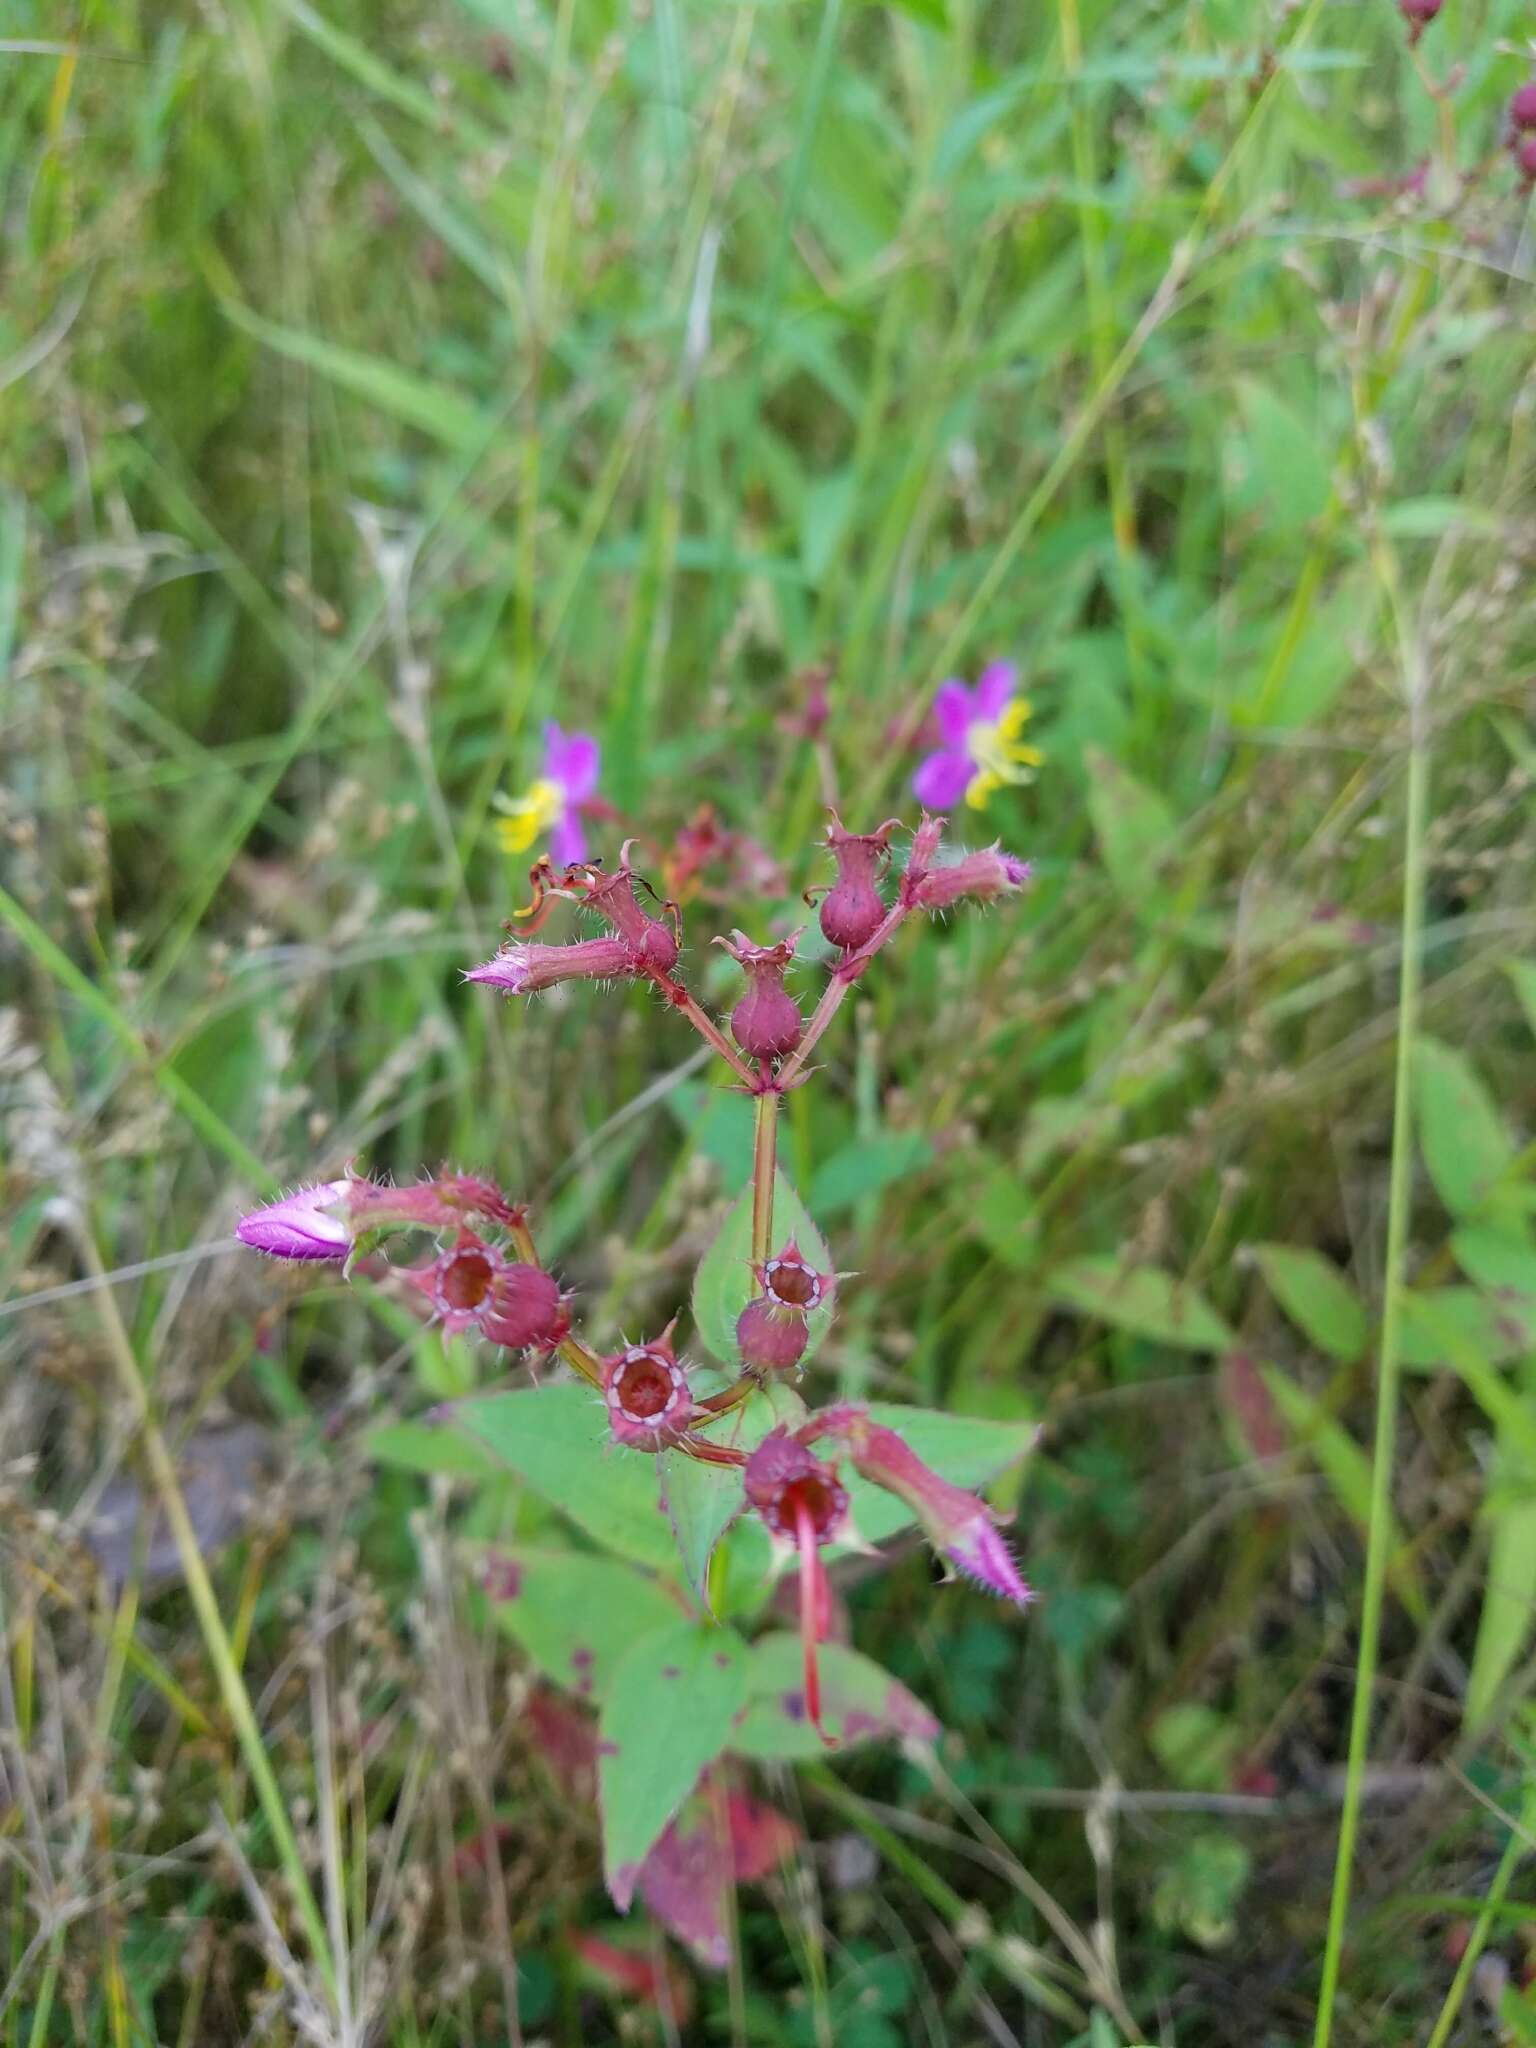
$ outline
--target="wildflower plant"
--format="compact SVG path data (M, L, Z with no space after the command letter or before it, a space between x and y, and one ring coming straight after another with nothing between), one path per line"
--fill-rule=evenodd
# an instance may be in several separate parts
M753 1170L693 1278L691 1344L678 1344L676 1321L602 1352L582 1336L572 1299L541 1262L527 1206L478 1176L446 1173L400 1188L351 1174L301 1191L242 1219L240 1239L267 1255L392 1278L445 1333L567 1367L572 1377L459 1400L438 1412L598 1543L607 1556L523 1547L486 1554L482 1594L546 1679L598 1710L595 1751L607 1884L622 1911L638 1890L654 1907L677 1891L665 1880L742 1760L791 1760L881 1735L931 1739L937 1723L904 1687L868 1659L835 1643L829 1558L918 1526L944 1566L1021 1609L1032 1598L990 1507L974 1490L1026 1454L1030 1427L843 1400L809 1408L801 1384L835 1314L839 1281L831 1250L777 1162L782 1101L815 1078L815 1055L849 995L907 923L1017 895L1030 870L997 847L946 858L942 820L926 813L911 834L894 819L857 834L833 817L826 842L835 874L812 902L831 961L823 989L808 1015L796 986L802 929L765 944L738 930L715 940L742 971L741 991L722 1026L686 984L681 916L633 867L629 842L611 870L587 858L537 861L522 931L465 979L513 998L575 981L644 983L711 1048L755 1106ZM671 1923L703 1959L721 1961L725 1907L693 1900ZM798 1633L759 1625L781 1573L796 1570ZM537 937L561 904L586 914L600 929L571 939ZM399 1232L431 1240L426 1257L392 1266L379 1252Z

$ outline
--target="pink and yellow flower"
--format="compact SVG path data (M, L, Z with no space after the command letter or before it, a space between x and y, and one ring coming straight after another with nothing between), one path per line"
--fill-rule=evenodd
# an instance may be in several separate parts
M1028 783L1043 759L1040 750L1019 738L1033 711L1029 699L1017 694L1018 676L1013 663L993 663L983 671L974 690L953 679L942 684L934 700L934 715L942 745L922 759L913 777L913 790L922 803L935 811L949 811L963 802L980 810L1001 787Z
M542 771L518 799L497 798L503 815L495 821L496 836L504 850L513 855L523 854L541 841L547 841L555 866L563 868L587 859L587 843L582 821L583 812L593 807L601 760L599 744L592 735L580 732L567 733L553 720L543 727L544 751Z

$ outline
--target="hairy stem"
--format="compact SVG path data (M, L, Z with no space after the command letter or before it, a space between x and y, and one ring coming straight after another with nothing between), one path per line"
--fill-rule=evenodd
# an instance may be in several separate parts
M760 1093L756 1101L752 1195L751 1257L754 1265L761 1266L771 1253L775 1178L777 1167L777 1136L779 1107L782 1097L777 1088Z
M756 1095L765 1086L683 984L663 972L652 969L649 977L661 991L670 1005L681 1013L705 1041L730 1067L740 1081Z
M797 1048L780 1070L777 1079L778 1090L782 1093L795 1086L803 1074L807 1058L834 1018L851 988L910 913L911 905L899 900L890 909L865 945L844 957L835 968Z

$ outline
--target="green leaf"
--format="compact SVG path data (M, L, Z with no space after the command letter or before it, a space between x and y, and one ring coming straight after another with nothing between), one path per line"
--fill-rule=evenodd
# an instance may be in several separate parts
M478 1443L453 1430L429 1423L403 1423L378 1426L369 1431L364 1441L364 1457L387 1466L427 1475L438 1474L484 1477L497 1474L500 1468L492 1454Z
M742 1363L736 1341L736 1322L746 1303L757 1291L751 1268L752 1191L749 1185L729 1209L714 1240L699 1263L693 1284L692 1307L699 1338L724 1365L739 1369ZM832 1256L822 1235L782 1170L776 1174L772 1242L777 1251L792 1237L809 1263L823 1274L833 1273ZM835 1302L827 1300L810 1314L805 1364L814 1356L831 1323Z
M1227 1789L1238 1744L1238 1731L1230 1720L1205 1703L1183 1701L1164 1710L1154 1720L1149 1731L1149 1744L1173 1784L1181 1789L1216 1792Z
M831 1215L847 1210L863 1195L874 1193L926 1166L934 1158L931 1141L919 1132L888 1132L855 1142L837 1152L818 1169L811 1184L811 1204L818 1214Z
M600 1717L599 1782L605 1869L609 1890L620 1910L627 1910L644 1857L695 1786L704 1768L726 1747L735 1719L749 1696L749 1652L735 1631L684 1624L647 1636L629 1649L614 1672Z
M1451 1287L1429 1290L1409 1290L1403 1296L1399 1338L1400 1359L1405 1366L1432 1370L1454 1362L1452 1346L1469 1351L1490 1365L1508 1361L1536 1348L1536 1302L1524 1297L1496 1298L1472 1288Z
M603 1405L585 1383L566 1383L466 1399L453 1405L452 1420L599 1543L630 1559L663 1570L676 1570L677 1552L671 1528L661 1505L654 1459L644 1453L612 1448Z
M1311 1452L1346 1514L1362 1528L1369 1524L1371 1509L1371 1461L1344 1428L1313 1396L1275 1368L1264 1365L1259 1369L1278 1410L1301 1444ZM1404 1539L1395 1518L1389 1518L1391 1575L1405 1607L1416 1621L1427 1619L1428 1605L1410 1561L1403 1557Z
M1226 1349L1236 1341L1232 1330L1198 1292L1154 1267L1126 1267L1110 1256L1088 1256L1056 1268L1046 1279L1051 1297L1135 1335L1170 1346L1198 1351Z
M740 1470L701 1463L674 1450L662 1453L658 1461L663 1504L674 1535L684 1579L706 1609L713 1612L708 1583L710 1561L718 1541L745 1506ZM751 1450L777 1421L772 1404L759 1392L734 1411L726 1423L709 1431L711 1441Z
M678 1599L660 1583L622 1562L574 1552L496 1546L486 1598L498 1625L512 1637L550 1680L584 1697L602 1699L620 1660L645 1636L674 1631L682 1618Z
M812 481L805 490L800 547L801 563L808 581L818 585L835 556L856 503L857 479L855 471L848 469Z
M840 1748L865 1739L910 1737L932 1741L940 1732L939 1724L915 1696L871 1659L838 1645L824 1644L817 1651L825 1731ZM751 1651L749 1709L729 1740L732 1752L759 1760L812 1760L825 1754L823 1742L806 1717L802 1647L798 1635L778 1630L760 1638Z
M1367 1340L1368 1324L1366 1312L1353 1288L1332 1262L1316 1251L1270 1243L1253 1247L1264 1280L1290 1320L1320 1349L1347 1363L1362 1357Z
M1158 868L1172 847L1176 833L1174 814L1162 796L1134 780L1115 760L1097 748L1089 748L1085 761L1089 774L1088 807L1106 866L1121 897L1134 908L1142 908L1158 887Z
M1494 1104L1470 1061L1460 1051L1429 1038L1419 1038L1414 1048L1414 1078L1420 1142L1429 1173L1446 1208L1459 1217L1475 1212L1486 1203L1515 1156Z
M1485 1577L1485 1588L1465 1700L1464 1725L1468 1732L1476 1731L1492 1711L1497 1695L1529 1639L1536 1612L1536 1483L1529 1466L1524 1466L1524 1494L1501 1507L1484 1509L1493 1529Z
M424 431L451 447L464 450L476 447L487 437L488 423L476 407L461 397L397 367L387 359L371 356L269 321L228 298L220 306L232 323L278 352L313 368L379 411L408 426Z
M1304 527L1324 512L1331 494L1330 465L1311 424L1275 392L1249 378L1239 378L1235 387L1245 427L1250 468L1240 497L1261 509L1267 527L1280 530Z
M1536 1036L1536 962L1520 960L1509 960L1504 963L1506 972L1510 978L1532 1034Z
M1536 1247L1518 1223L1511 1221L1507 1226L1465 1225L1453 1232L1450 1247L1463 1272L1483 1289L1504 1290L1536 1300Z

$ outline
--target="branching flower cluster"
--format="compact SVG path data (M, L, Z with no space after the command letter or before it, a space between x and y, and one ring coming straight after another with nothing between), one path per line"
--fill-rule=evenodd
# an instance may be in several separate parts
M796 1426L780 1422L750 1451L722 1439L718 1426L777 1376L796 1373L807 1347L811 1317L831 1304L836 1278L812 1265L793 1238L775 1246L774 1215L779 1104L813 1075L810 1057L851 991L908 919L1015 895L1029 878L1029 865L994 847L948 859L941 857L942 820L924 813L898 873L892 856L899 820L852 834L834 814L826 841L835 877L819 892L818 921L834 957L824 991L808 1019L786 984L804 928L771 944L756 944L739 930L716 940L742 969L745 986L724 1030L681 979L682 920L633 868L627 842L613 871L586 859L536 865L526 931L465 978L509 995L531 995L566 981L647 982L715 1051L755 1102L750 1282L735 1328L742 1372L718 1393L696 1394L670 1325L656 1337L603 1354L586 1344L573 1324L569 1298L539 1259L525 1208L484 1179L449 1173L403 1188L352 1176L310 1187L244 1217L238 1236L257 1251L290 1260L335 1262L349 1271L390 1232L425 1229L439 1240L432 1257L398 1274L448 1333L472 1332L510 1351L557 1355L600 1394L614 1445L646 1455L672 1450L700 1463L740 1470L743 1508L757 1512L774 1542L798 1555L807 1712L821 1726L817 1649L830 1629L831 1604L822 1551L853 1536L841 1465L901 1499L943 1559L997 1594L1022 1605L1031 1598L987 1505L927 1467L899 1436L856 1404L840 1402L812 1412ZM533 937L559 902L572 903L598 920L600 933L560 944Z

